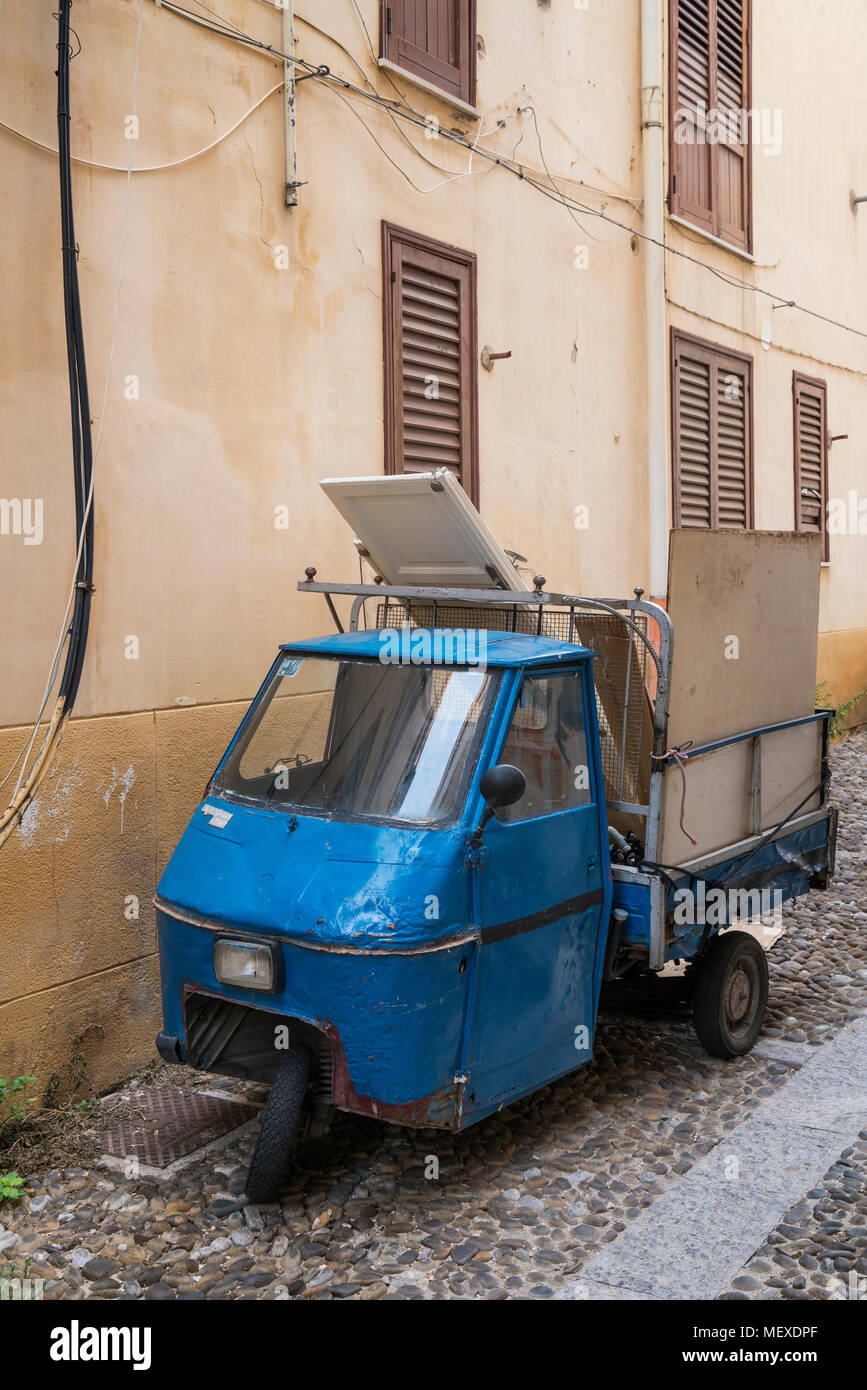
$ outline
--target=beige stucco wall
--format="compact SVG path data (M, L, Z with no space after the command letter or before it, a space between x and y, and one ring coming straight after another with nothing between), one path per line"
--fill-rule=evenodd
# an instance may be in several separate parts
M244 709L242 703L72 720L50 774L0 857L0 901L3 905L4 968L0 977L0 1075L33 1074L44 1087L54 1076L63 1095L71 1083L70 1067L85 1066L84 1084L103 1088L151 1056L160 1016L159 981L153 901L156 883ZM0 732L0 759L5 769L12 763L28 731L18 727Z
M298 87L299 208L283 207L283 132L278 64L144 2L134 166L183 164L133 176L113 368L103 416L127 177L79 163L73 175L94 430L104 429L96 467L96 590L84 682L57 764L23 827L0 853L0 904L7 948L0 1030L0 1075L27 1069L45 1081L91 1022L91 1077L103 1085L149 1054L159 1021L151 896L159 873L278 641L329 629L325 605L294 592L306 564L337 580L356 576L349 534L316 487L318 477L383 469L380 221L394 221L479 254L479 342L513 355L479 378L481 510L497 535L558 587L619 594L647 581L642 247L618 228L567 211L488 163L413 129L400 133L386 114L309 80ZM4 496L43 498L44 542L0 536L1 775L12 762L38 706L71 572L73 520L55 158L0 128L0 184L5 210L0 278L0 431ZM585 9L519 0L479 0L479 29L490 65L478 64L486 145L550 171L588 204L640 229L639 0ZM763 6L810 35L811 62L829 82L821 113L805 109L800 40L781 41L772 15L757 17L755 90L786 110L784 154L755 161L756 268L702 242L700 256L831 314L864 324L864 226L848 210L848 186L867 183L856 110L858 45L845 39L855 0L822 6L819 38L808 0ZM755 343L769 310L698 269L668 257L669 321L756 355L757 524L791 525L791 368L827 376L833 431L851 435L832 452L832 492L862 485L865 343L781 309L770 353ZM72 18L83 45L72 66L73 150L84 160L127 167L137 0L77 0ZM53 0L5 0L0 13L0 120L40 142L56 146ZM843 697L866 682L867 601L858 580L858 540L840 538L823 581L821 654L833 693ZM394 90L373 65L356 9L342 0L307 1L297 17L298 53L389 95ZM212 7L250 33L279 44L281 15L264 0L222 0ZM399 77L396 84L422 114L474 135L477 123ZM375 42L378 4L359 0ZM671 243L696 251L695 238L670 226ZM576 506L589 506L589 530L574 529ZM289 530L275 528L275 507L289 506ZM124 916L128 894L140 899L138 920ZM575 268L577 246L588 247L588 268Z

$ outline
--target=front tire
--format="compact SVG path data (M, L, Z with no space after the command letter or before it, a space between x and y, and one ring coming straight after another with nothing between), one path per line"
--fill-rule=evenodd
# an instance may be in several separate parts
M742 1056L750 1051L759 1035L768 1001L769 985L768 967L764 950L754 937L743 931L728 931L712 938L706 954L698 966L693 999L693 1024L699 1039L710 1055L725 1059Z
M281 1180L285 1174L305 1093L312 1056L310 1049L295 1043L281 1055L269 1097L263 1113L258 1139L248 1172L245 1189L249 1201L255 1205L275 1203L278 1199Z

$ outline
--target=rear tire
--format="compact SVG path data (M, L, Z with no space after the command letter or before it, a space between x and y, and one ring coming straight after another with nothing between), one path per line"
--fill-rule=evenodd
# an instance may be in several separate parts
M712 938L706 953L697 968L693 1000L693 1024L698 1037L710 1055L726 1059L744 1055L751 1050L759 1034L767 1005L769 988L767 962L764 950L752 935L739 931L728 931Z
M248 1172L245 1189L249 1201L254 1204L270 1204L278 1200L281 1181L286 1171L304 1096L312 1057L311 1049L295 1043L281 1054L271 1091L263 1113L258 1139Z

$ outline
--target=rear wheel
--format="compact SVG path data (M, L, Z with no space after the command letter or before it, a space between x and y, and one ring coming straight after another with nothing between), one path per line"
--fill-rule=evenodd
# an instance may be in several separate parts
M299 1044L293 1044L282 1054L263 1115L256 1147L249 1168L245 1189L249 1201L257 1205L277 1202L281 1181L286 1171L306 1088L312 1055L310 1049Z
M728 931L713 938L703 959L697 969L693 1000L693 1024L700 1041L712 1056L727 1058L745 1055L753 1046L760 1031L768 999L768 968L764 950L752 935L740 931Z

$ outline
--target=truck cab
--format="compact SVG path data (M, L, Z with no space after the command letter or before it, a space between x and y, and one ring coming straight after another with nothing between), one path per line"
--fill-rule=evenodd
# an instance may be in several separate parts
M591 1056L612 891L591 652L571 643L513 632L382 627L283 646L223 759L159 883L157 905L164 1003L161 1055L215 1072L272 1082L286 1030L310 1049L323 1104L416 1126L462 1127L579 1065ZM510 798L484 791L483 776L494 767L512 769Z

